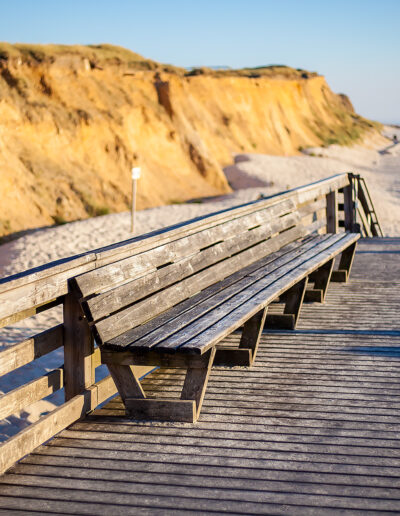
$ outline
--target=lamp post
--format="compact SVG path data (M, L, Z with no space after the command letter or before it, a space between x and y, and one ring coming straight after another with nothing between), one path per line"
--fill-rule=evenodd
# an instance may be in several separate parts
M137 181L140 177L141 173L141 171L140 167L133 167L132 170L132 197L131 218L131 233L134 233L135 229L136 215L136 197L137 185Z

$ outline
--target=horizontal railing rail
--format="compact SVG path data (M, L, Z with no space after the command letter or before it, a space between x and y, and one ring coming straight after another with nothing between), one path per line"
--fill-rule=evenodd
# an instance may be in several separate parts
M68 280L83 273L115 262L199 231L210 225L217 225L234 217L241 216L253 210L269 206L290 198L309 232L336 232L342 228L353 231L356 226L356 212L355 183L359 185L361 180L352 174L339 174L314 183L194 219L89 252L56 261L0 280L0 328L11 326L17 322L62 305L62 319L61 323L0 351L0 376L9 374L60 348L64 350L64 364L41 376L0 396L0 420L5 418L64 388L64 403L24 429L0 445L0 474L24 456L115 394L117 390L110 376L95 383L95 369L101 365L100 354L94 343L86 322L82 320L82 314L73 297L68 292ZM137 367L135 372L140 378L152 371L154 367ZM361 200L364 218L368 216L365 202ZM368 206L373 204L363 184Z

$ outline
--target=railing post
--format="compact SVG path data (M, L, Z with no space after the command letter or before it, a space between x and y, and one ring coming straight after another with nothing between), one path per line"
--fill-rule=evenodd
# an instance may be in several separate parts
M338 233L338 209L337 194L336 190L334 190L326 195L326 209L327 229L327 233Z
M94 369L92 366L92 356L94 352L94 345L93 338L86 320L78 303L72 294L68 293L65 297L64 304L64 366L65 388L65 400L67 401L76 395L81 393L95 382L94 374Z
M348 173L348 176L350 184L343 188L344 198L344 223L345 231L352 232L356 231L356 206L354 194L355 194L354 185L355 181L357 181L352 173Z

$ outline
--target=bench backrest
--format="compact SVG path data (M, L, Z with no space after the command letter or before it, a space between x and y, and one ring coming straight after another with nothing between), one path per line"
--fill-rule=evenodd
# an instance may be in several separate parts
M94 334L96 342L100 345L134 327L139 326L175 305L259 259L304 235L306 231L291 199L286 199L268 207L253 205L249 211L232 210L228 220L216 221L214 217L204 218L204 225L195 232L151 248L141 253L83 274L74 278L71 283L72 289L77 296Z

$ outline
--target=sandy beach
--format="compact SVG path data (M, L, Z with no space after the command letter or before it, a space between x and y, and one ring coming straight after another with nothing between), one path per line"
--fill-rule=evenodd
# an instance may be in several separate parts
M291 157L254 154L239 154L234 157L234 164L225 168L225 174L234 192L226 196L195 202L170 205L137 212L137 235L198 216L258 198L260 194L269 195L338 173L351 171L362 175L367 182L384 234L388 236L400 236L400 144L393 144L392 139L395 133L400 141L400 129L386 126L382 136L365 141L363 146L344 147L336 146L314 148L303 151L303 155ZM34 231L16 240L0 246L0 277L4 277L51 261L97 248L131 237L129 212L88 219L54 227ZM0 349L47 328L61 321L61 310L57 308L0 331ZM62 364L63 360L62 351L57 351L19 370L17 374L6 375L0 379L0 393L6 392ZM16 414L0 424L0 439L6 438L36 419L62 401L62 391L50 398L39 402L20 414Z

